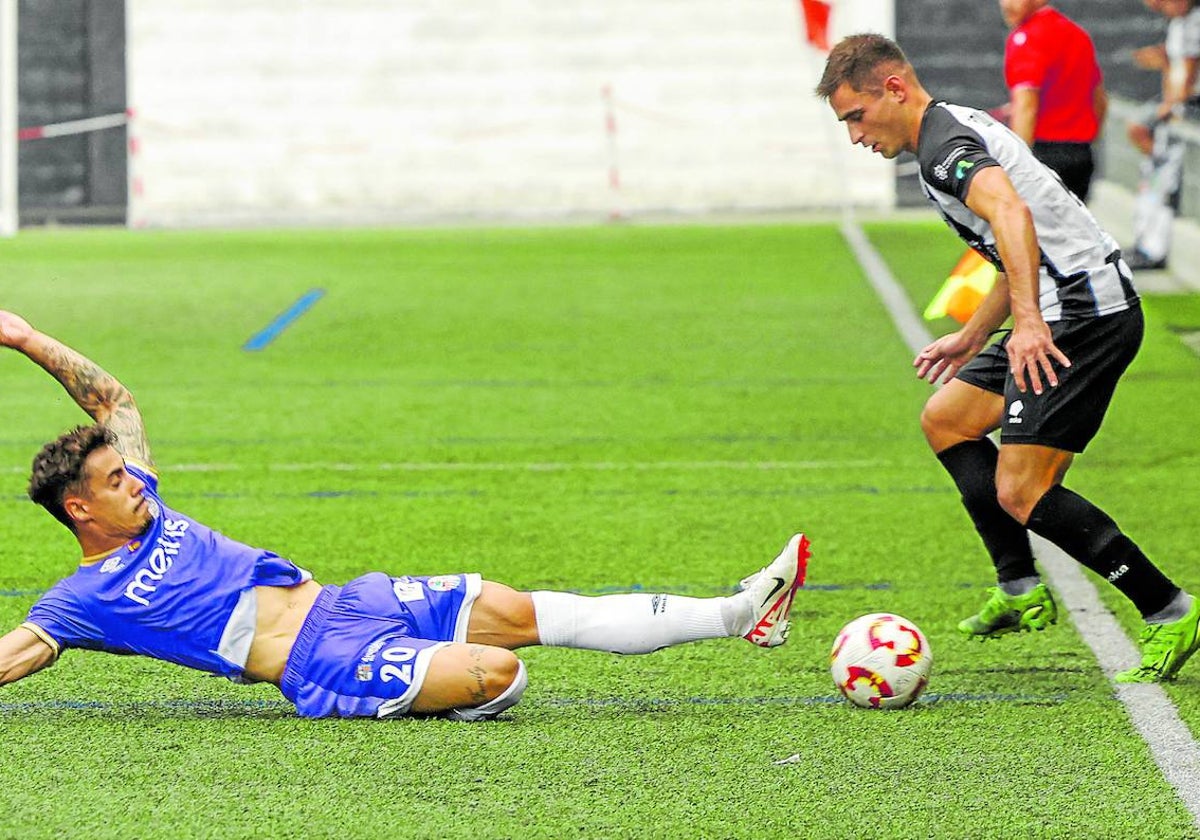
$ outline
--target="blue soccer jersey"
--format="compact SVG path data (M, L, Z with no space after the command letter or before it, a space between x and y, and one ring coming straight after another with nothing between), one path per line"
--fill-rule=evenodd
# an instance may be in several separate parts
M144 655L238 680L241 676L254 634L256 616L254 586L294 586L312 578L310 573L274 553L239 543L166 506L158 494L158 477L147 469L127 463L128 472L145 483L145 495L152 518L147 530L139 537L100 557L86 558L74 574L58 582L31 609L25 626L59 651L74 648Z

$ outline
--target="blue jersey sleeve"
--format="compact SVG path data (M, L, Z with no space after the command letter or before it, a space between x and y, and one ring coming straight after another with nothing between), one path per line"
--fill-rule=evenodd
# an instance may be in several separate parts
M58 644L60 651L72 647L92 649L99 649L102 632L93 622L86 609L64 581L58 583L33 605L27 617L27 623L35 625Z
M125 461L126 471L147 485L151 492L157 495L159 482L157 474L153 469L134 461Z

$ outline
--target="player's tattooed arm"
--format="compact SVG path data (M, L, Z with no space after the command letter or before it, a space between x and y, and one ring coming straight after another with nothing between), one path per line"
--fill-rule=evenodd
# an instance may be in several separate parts
M110 429L117 438L116 447L123 457L153 467L153 463L143 421L131 392L114 377L90 359L53 338L33 329L23 318L0 310L0 344L18 350L40 366L58 381L79 406L94 420Z

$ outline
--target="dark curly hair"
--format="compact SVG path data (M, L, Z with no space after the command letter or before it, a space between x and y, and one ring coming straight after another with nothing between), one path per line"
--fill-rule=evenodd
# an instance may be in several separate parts
M70 492L82 492L85 483L84 462L92 452L105 446L113 446L117 440L115 434L102 425L78 426L44 446L34 459L28 490L29 497L36 503L43 507L68 528L74 531L74 526L63 505L63 499Z

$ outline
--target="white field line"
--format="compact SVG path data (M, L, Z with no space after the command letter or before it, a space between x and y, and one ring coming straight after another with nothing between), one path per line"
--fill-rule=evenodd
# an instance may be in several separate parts
M888 462L877 459L855 460L749 461L565 462L391 462L373 463L327 462L296 462L267 464L265 468L270 471L289 472L319 471L360 473L389 472L453 472L460 473L483 472L660 471L706 471L710 470L757 471L841 470L850 469L875 470L888 466ZM182 463L159 465L159 472L165 475L182 472L207 473L239 472L259 468L254 465L231 463ZM28 473L28 467L8 467L8 473Z
M1163 688L1155 684L1126 685L1113 683L1117 697L1126 709L1137 731L1150 748L1155 761L1200 828L1200 747ZM1096 589L1075 560L1044 539L1031 534L1035 552L1075 625L1110 681L1117 672L1138 663L1138 652L1110 611L1105 608ZM914 354L931 341L932 337L916 314L906 295L856 222L848 218L842 224L842 233L888 310L898 330Z

